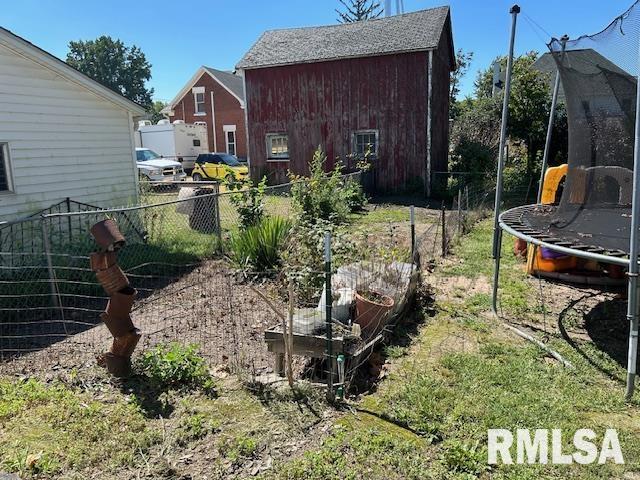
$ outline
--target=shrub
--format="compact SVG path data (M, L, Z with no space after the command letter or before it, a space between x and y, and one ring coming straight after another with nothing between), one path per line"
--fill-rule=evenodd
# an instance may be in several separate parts
M301 301L310 301L324 282L324 243L325 232L331 233L332 260L335 265L340 265L346 260L353 261L357 253L356 244L349 239L345 232L341 232L333 223L327 220L319 219L314 222L300 219L292 228L287 242L287 246L284 252L285 272L287 279L295 282L300 291L299 295Z
M313 158L309 165L310 173L309 177L295 175L290 173L290 181L294 183L291 193L294 210L299 219L304 222L313 222L317 220L325 220L344 224L350 211L343 188L343 181L341 175L342 166L338 161L331 172L325 174L324 167L326 160L326 155L319 146L314 153Z
M161 388L188 389L201 389L210 394L215 391L215 383L206 366L203 358L199 355L197 346L193 344L185 347L177 343L172 343L165 345L160 345L146 352L136 360L136 368L147 376Z
M239 231L231 236L230 243L232 260L238 267L256 272L263 272L274 269L281 264L282 247L291 227L290 222L282 217L269 217L264 219L258 224Z
M239 227L243 230L259 224L262 220L264 216L264 199L266 184L266 177L263 177L261 181L255 186L250 179L242 180L236 180L233 178L226 182L225 184L230 191L235 191L230 195L230 200L237 210L239 217Z
M367 203L367 198L360 183L351 178L347 178L341 192L344 197L348 207L351 212L357 212L362 211Z

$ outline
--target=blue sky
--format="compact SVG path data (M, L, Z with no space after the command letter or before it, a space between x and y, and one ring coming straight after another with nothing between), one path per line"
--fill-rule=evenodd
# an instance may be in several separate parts
M151 84L157 99L170 100L201 64L220 69L231 69L265 29L331 24L336 23L335 8L339 6L338 0L210 0L206 1L122 0L99 1L91 0L22 0L18 2L5 0L0 19L0 24L60 58L65 59L69 40L90 39L105 34L140 46L153 66ZM507 47L510 19L508 11L514 0L404 0L406 12L447 4L451 5L455 47L474 52L474 60L470 72L462 83L463 94L471 93L476 70L489 65L495 56L505 53ZM536 23L551 35L560 36L565 33L572 36L599 31L631 5L632 0L522 0L516 50L520 53L531 50L543 51L548 35L531 24Z

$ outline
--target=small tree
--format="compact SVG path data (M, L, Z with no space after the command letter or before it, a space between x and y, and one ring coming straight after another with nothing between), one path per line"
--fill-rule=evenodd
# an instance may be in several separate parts
M351 23L365 20L374 19L380 17L383 12L380 2L373 0L338 0L344 7L346 11L335 10L338 15L337 22L344 23Z
M146 59L145 55L137 46L127 47L122 41L113 39L109 36L102 36L94 40L69 42L69 50L66 61L69 65L109 88L129 99L147 108L151 106L152 101L153 89L146 89L146 83L151 77L151 65Z
M161 119L165 118L161 111L163 109L167 106L167 103L160 101L154 101L147 110L150 121L155 125Z

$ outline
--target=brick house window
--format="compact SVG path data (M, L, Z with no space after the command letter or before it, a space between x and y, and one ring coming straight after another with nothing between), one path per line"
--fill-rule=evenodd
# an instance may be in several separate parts
M204 92L200 93L200 92L194 94L195 100L195 113L206 113L205 110L205 96Z
M236 125L223 125L223 129L225 137L226 152L230 155L236 155Z
M288 136L285 134L266 134L267 154L267 159L275 161L286 160L288 161L289 157L288 140Z
M353 141L353 153L359 158L363 158L368 150L369 150L372 156L377 156L378 152L378 139L379 135L378 130L363 130L354 132L352 137Z
M8 143L0 143L0 192L12 192L12 187L10 173L9 152Z

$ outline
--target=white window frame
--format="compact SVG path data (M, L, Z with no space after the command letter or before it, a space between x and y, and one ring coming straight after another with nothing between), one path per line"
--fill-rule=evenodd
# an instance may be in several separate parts
M192 87L192 93L194 97L194 116L206 116L206 105L205 86L199 87ZM202 95L202 100L198 102L198 95ZM202 111L199 111L199 105L202 105Z
M377 157L379 149L379 130L375 129L366 129L362 130L357 130L352 133L352 154L359 158L363 158L365 155L358 153L357 143L357 139L359 135L375 135L375 143L374 148L371 153L372 157Z
M6 177L7 189L5 190L0 190L0 195L7 194L11 194L15 193L14 188L11 165L10 156L10 150L8 142L4 142L0 140L0 165L3 169Z
M288 134L284 133L267 133L265 138L266 142L267 160L273 162L285 161L289 161L290 155L288 138ZM280 139L285 137L287 145L287 149L286 153L280 153L274 154L272 153L273 147L273 140Z
M223 131L225 139L226 153L237 157L237 137L236 132L237 130L236 125L223 125ZM229 143L228 133L233 133L233 142L230 142ZM233 145L234 153L230 153L229 146L232 143Z

